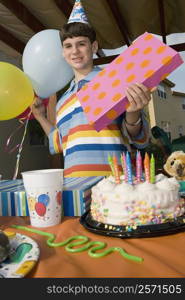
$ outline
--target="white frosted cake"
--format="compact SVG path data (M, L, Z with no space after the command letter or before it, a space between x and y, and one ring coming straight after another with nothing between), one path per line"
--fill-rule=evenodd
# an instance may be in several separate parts
M138 226L152 224L160 224L176 218L184 214L185 210L185 201L179 197L179 183L174 177L170 178L167 177L162 174L160 174L155 177L155 182L154 184L146 182L137 183L132 185L125 182L123 177L121 177L121 182L117 184L115 182L115 178L112 176L105 178L96 184L92 189L91 214L92 218L97 221L106 224L129 226L135 228Z

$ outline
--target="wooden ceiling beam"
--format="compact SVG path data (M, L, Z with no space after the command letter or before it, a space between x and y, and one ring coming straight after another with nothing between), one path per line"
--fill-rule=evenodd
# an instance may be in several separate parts
M14 36L2 26L0 24L0 40L1 40L6 44L10 46L10 47L14 49L21 54L22 54L24 49L26 45L21 41Z
M47 28L30 12L22 3L17 0L0 0L0 4L1 3L9 10L20 20L27 26L33 30L34 32L38 32L43 30Z
M67 18L69 17L73 8L73 7L69 1L67 0L63 1L65 0L54 0L54 1L58 7L66 17Z
M180 43L182 44L178 44L170 45L170 47L179 52L184 51L185 51L185 43Z
M109 56L97 58L96 57L93 61L95 66L96 65L100 65L107 64L113 61L118 55L111 55L113 56Z
M117 0L106 0L106 1L110 8L120 30L122 34L126 44L128 47L132 42L129 36L128 31L125 20L124 19L120 12L118 5Z
M162 38L164 43L166 43L166 29L165 20L164 5L164 1L162 0L158 0L158 8L160 21L160 25Z

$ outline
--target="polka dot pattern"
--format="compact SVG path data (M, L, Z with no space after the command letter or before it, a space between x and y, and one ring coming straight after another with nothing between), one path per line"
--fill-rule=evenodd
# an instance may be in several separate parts
M83 91L86 91L88 89L88 85L86 83L82 88Z
M105 98L106 94L106 92L102 92L98 95L98 99L100 99L100 100Z
M82 98L82 102L85 102L89 100L90 97L91 96L87 95Z
M167 56L163 58L161 62L163 63L161 64L167 65L171 63L172 57L171 56Z
M141 68L144 68L149 66L150 62L150 60L143 60L141 64L140 65Z
M113 77L117 74L117 70L113 69L115 70L111 70L108 75L111 79Z
M102 112L102 108L101 107L97 107L93 112L93 113L96 117L98 115Z
M106 73L106 72L105 68L104 70L100 71L98 74L99 77L103 77Z
M136 75L134 74L132 74L126 78L126 82L130 83L131 82L136 78Z
M109 111L106 115L108 119L113 120L118 116L118 113L113 109Z
M85 114L86 113L89 113L91 109L91 107L90 106L86 106L84 109Z
M138 54L139 50L140 49L136 48L131 51L131 56L134 56Z
M166 50L167 46L161 46L157 48L156 52L157 54L161 54L162 53Z
M119 57L115 59L115 64L121 64L123 61L123 57Z
M150 88L158 85L160 81L167 77L171 72L173 70L182 63L180 56L177 52L163 43L157 38L156 38L151 34L147 32L135 40L133 44L129 47L104 69L98 73L98 75L81 89L77 92L77 96L86 114L90 124L94 124L93 126L98 130L102 129L123 112L129 105L128 101L125 95L125 89L131 84L138 82L143 83Z
M133 68L134 66L134 62L130 62L126 65L126 69L127 71Z
M144 75L145 78L151 77L154 73L154 70L148 70Z
M112 87L116 87L121 84L121 80L119 79L117 79L112 82Z
M115 94L112 98L113 103L114 102L118 102L117 101L121 100L122 96L122 94L120 93Z
M94 90L98 90L96 89L100 88L100 83L98 82L94 84L92 88Z
M152 47L148 47L143 50L143 54L146 55L152 52Z
M147 34L144 38L145 41L151 40L153 37L153 35L151 34Z
M165 79L165 78L169 76L169 73L166 73L161 76L161 81Z

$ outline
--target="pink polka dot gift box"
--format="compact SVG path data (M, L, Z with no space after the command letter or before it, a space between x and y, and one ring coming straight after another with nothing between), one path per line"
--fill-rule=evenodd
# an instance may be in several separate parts
M136 39L131 46L124 51L105 68L101 71L77 93L77 97L81 103L84 111L90 124L93 124L95 129L99 131L109 124L121 114L125 111L129 104L126 96L125 95L125 90L130 84L138 82L143 84L150 88L152 88L158 85L160 81L164 80L170 73L183 63L183 61L178 52L173 49L162 42L152 34L146 32Z

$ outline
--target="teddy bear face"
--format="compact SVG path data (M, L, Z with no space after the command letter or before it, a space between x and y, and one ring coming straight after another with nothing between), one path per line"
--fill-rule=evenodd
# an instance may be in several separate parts
M182 151L175 151L169 156L164 166L164 170L171 176L173 176L178 180L185 180L185 153Z

